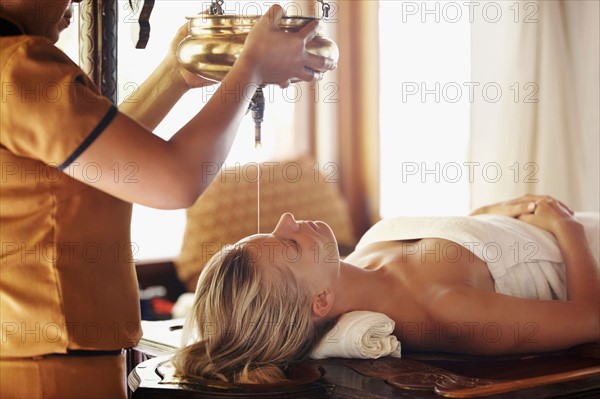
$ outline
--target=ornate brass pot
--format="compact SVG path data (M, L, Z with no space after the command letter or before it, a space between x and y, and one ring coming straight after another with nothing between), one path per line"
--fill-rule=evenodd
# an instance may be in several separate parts
M178 48L178 60L186 69L205 78L220 82L228 72L242 51L247 35L260 16L218 15L199 15L192 17L188 17L188 36L182 40ZM321 34L321 28L319 32L306 46L308 52L329 58L337 62L339 55L339 50L335 43ZM314 19L310 17L293 16L283 18L278 25L280 29L287 32L296 32L300 30Z

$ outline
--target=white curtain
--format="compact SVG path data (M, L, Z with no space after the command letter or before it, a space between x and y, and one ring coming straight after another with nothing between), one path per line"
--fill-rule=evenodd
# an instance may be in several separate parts
M527 1L514 2L481 2L481 7L473 12L472 39L472 76L473 98L471 110L471 138L469 151L471 178L471 208L528 193L549 194L564 201L576 210L599 211L599 150L600 121L599 2L582 0L559 1L555 0Z

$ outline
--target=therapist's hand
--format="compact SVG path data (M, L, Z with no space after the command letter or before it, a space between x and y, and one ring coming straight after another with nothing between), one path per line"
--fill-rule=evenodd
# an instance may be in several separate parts
M317 70L331 70L335 68L335 64L332 60L306 52L306 44L315 37L318 26L317 20L313 21L297 32L283 32L277 27L284 14L282 7L274 4L269 10L255 25L249 34L245 42L244 49L240 57L236 62L251 70L256 78L264 84L277 84L284 88L294 81L314 81L320 79L321 75Z

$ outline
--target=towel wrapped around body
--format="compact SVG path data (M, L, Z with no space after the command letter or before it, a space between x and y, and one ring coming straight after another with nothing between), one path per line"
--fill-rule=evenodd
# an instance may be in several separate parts
M394 321L384 314L367 311L352 311L342 315L334 327L319 343L309 356L314 359L320 359L334 357L369 359L375 359L388 355L400 357L400 343L392 333L395 326Z
M431 238L442 238L463 246L485 262L495 283L495 291L502 294L528 299L547 300L556 299L567 300L565 264L555 237L551 233L514 218L499 215L485 214L472 217L461 216L445 217L401 217L385 219L374 225L361 239L357 246L358 249L374 242ZM577 212L574 217L584 226L586 237L598 266L600 254L600 218L597 212Z

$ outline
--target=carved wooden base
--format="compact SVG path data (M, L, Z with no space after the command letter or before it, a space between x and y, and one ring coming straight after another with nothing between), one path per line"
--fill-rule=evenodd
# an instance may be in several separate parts
M498 398L553 398L564 397L593 398L600 397L600 386L599 345L586 345L566 352L527 356L512 356L496 358L487 358L438 354L410 354L403 358L385 358L376 360L328 359L303 362L291 369L291 383L272 385L238 385L209 381L187 380L176 377L168 355L151 359L139 364L129 376L129 385L133 392L133 399L152 398L358 398L438 398L442 397L463 398L483 397Z

